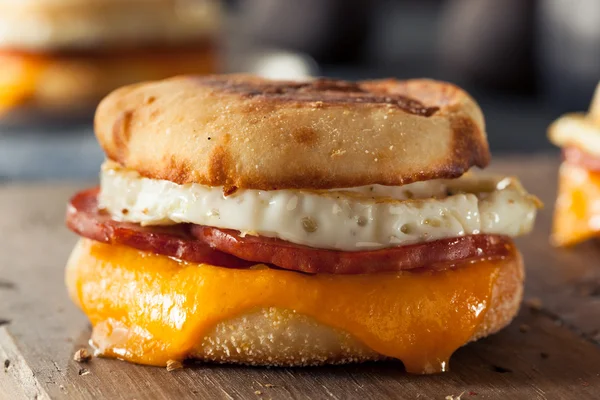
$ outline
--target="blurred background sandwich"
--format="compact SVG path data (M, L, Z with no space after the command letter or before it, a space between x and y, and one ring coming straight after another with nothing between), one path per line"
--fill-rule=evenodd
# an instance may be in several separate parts
M548 134L551 141L562 150L563 161L560 166L558 179L559 189L555 208L552 235L552 243L557 246L571 246L588 239L600 237L600 84L596 90L595 94L588 112L571 113L563 115L550 125Z
M90 117L99 99L117 87L138 81L159 79L185 73L214 73L217 67L216 36L219 26L219 3L214 1L142 0L25 0L0 2L0 119L30 119L38 116L59 118Z

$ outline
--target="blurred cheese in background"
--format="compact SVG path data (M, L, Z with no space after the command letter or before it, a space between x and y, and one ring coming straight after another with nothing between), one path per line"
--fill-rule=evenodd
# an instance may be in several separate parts
M174 75L190 73L204 74L218 71L217 42L221 19L219 1L195 0L0 0L0 119L28 119L33 115L69 117L90 115L98 100L110 91L120 86L139 81L159 79Z
M588 113L570 113L562 116L551 124L548 131L550 141L563 150L563 161L559 170L559 185L558 196L555 207L551 239L553 244L557 246L570 246L594 237L600 237L600 83L597 87Z

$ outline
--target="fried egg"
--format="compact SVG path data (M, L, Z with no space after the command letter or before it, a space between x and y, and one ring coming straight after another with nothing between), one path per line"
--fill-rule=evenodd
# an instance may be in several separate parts
M372 185L362 187L326 190L260 190L240 189L229 195L224 194L223 188L192 184L180 185L169 181L151 179L140 176L136 171L124 169L108 161L102 168L99 204L116 220L149 225L165 225L189 223L239 231L244 234L279 238L297 244L318 248L348 251L372 250L475 234L494 234L515 236L526 233L532 229L539 201L525 192L516 179L486 178L467 176L451 180L434 180L395 187Z

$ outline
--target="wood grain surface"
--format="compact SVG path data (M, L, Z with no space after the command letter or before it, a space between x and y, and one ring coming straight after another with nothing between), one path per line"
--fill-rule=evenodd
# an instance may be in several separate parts
M533 234L518 240L527 268L526 301L514 323L500 333L460 349L452 358L449 373L431 376L407 376L399 362L390 362L320 368L269 369L232 366L199 365L171 372L161 368L138 366L119 361L95 358L83 365L72 360L74 352L87 344L91 328L83 314L69 301L63 284L63 267L76 238L63 225L65 205L69 195L86 184L11 184L0 187L0 370L0 399L289 399L458 399L600 399L600 246L590 242L569 250L552 249L547 243L556 188L557 160L552 157L537 156L496 160L491 170L521 177L526 187L546 203Z

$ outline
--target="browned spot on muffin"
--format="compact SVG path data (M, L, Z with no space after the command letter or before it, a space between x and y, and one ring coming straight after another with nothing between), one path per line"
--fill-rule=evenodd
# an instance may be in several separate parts
M292 130L291 134L296 143L305 145L309 146L315 144L318 139L318 133L314 129L307 127L300 127Z
M236 186L224 186L223 189L223 195L226 197L235 193L238 189Z
M208 166L208 175L207 177L211 185L215 185L216 186L221 185L226 181L229 174L227 173L232 165L230 156L223 146L216 146L212 152L209 157ZM227 184L223 185L227 187Z
M487 143L476 139L480 136L480 130L473 120L465 117L456 117L451 120L451 128L453 135L454 160L456 164L461 164L465 166L471 165L475 165L481 168L485 168L489 163L491 157Z
M162 156L161 163L166 164L166 167L158 171L151 166L136 166L135 169L141 176L152 179L158 179L167 180L179 184L187 183L197 178L197 175L189 163L189 162L178 160L173 154Z
M130 110L128 110L121 113L114 123L112 129L112 138L116 152L115 157L117 160L121 161L126 158L128 151L128 145L131 134L130 128L134 112Z
M159 178L171 181L176 183L181 184L185 183L193 179L193 172L191 166L187 163L183 161L178 160L173 154L169 156L168 166L163 172L163 176Z
M195 78L195 83L227 92L239 94L245 97L288 102L319 103L320 107L327 105L346 104L385 105L399 108L408 113L428 117L438 111L439 107L428 107L417 100L400 94L392 93L384 89L357 82L351 82L326 79L318 79L307 82L243 80L228 76L211 76Z

